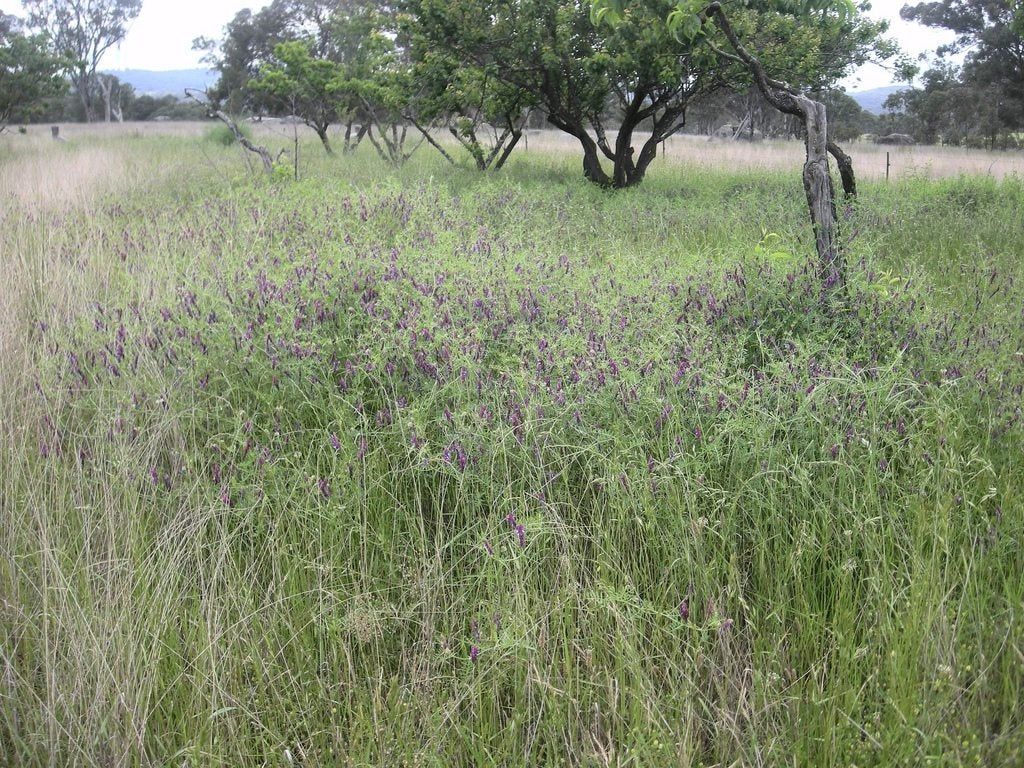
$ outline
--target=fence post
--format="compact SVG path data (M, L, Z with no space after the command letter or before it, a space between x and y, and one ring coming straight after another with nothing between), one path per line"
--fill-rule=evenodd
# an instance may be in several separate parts
M887 151L886 156L886 181L888 182L890 178L890 169L891 165L890 158L890 152Z

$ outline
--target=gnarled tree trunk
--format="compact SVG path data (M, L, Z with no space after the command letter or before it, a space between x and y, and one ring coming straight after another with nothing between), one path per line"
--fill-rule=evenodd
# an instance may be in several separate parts
M714 2L703 11L705 18L711 18L727 38L736 55L720 53L743 63L751 73L759 89L769 103L782 112L800 118L804 124L806 158L803 170L803 181L810 216L814 233L824 299L845 288L845 262L840 243L840 232L836 209L834 188L828 164L828 153L832 152L839 166L845 193L851 197L857 192L851 159L833 142L829 141L826 109L824 105L801 94L785 84L768 77L760 61L747 50L739 40L719 3Z

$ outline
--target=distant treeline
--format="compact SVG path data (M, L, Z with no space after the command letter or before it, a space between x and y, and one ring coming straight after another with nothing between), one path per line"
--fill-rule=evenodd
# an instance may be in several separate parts
M101 110L99 119L111 122L128 121L149 121L157 119L176 120L202 120L208 118L207 110L193 101L171 95L156 96L136 93L132 85L122 82L114 75L97 73L93 86L96 90L95 99ZM86 122L83 101L75 89L71 86L64 94L46 99L35 105L28 114L13 110L9 120L10 124L41 123Z

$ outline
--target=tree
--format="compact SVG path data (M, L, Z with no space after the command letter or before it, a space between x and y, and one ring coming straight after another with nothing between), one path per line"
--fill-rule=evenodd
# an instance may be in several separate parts
M124 122L124 112L135 98L134 88L131 84L122 82L114 75L107 73L98 73L94 79L100 93L104 109L104 122L110 122L112 118L119 122Z
M141 10L142 0L23 0L23 4L29 12L29 24L47 33L58 51L69 59L67 73L82 103L87 123L96 118L95 84L97 67L104 54L125 37L127 24L136 18Z
M229 112L279 113L285 109L299 116L318 133L328 153L331 149L326 128L337 119L345 123L344 152L352 151L368 130L360 94L381 44L392 45L392 40L383 40L378 31L380 14L377 5L366 0L276 0L257 13L247 9L239 12L225 28L222 43L200 38L192 46L206 52L205 60L221 73L217 84L209 93L212 100ZM361 124L353 134L355 122Z
M247 109L258 113L265 105L260 101L266 94L248 87L249 81L258 76L263 65L272 63L274 49L278 44L300 38L293 28L294 20L290 1L276 0L255 14L251 9L242 9L225 27L221 43L205 38L193 40L193 48L206 52L203 61L219 73L219 80L208 92L210 99L219 107L231 113L237 113Z
M1024 5L1018 0L941 0L904 6L901 12L903 18L929 26L948 30L956 34L953 42L938 49L939 63L925 74L923 89L913 91L894 101L893 106L901 108L922 127L925 139L943 140L957 143L981 138L992 147L1000 143L1013 143L1014 134L1024 128ZM950 54L966 53L963 65L959 68L946 60Z
M414 8L419 34L435 48L452 51L464 64L489 72L513 88L524 91L543 110L550 124L576 138L583 151L583 171L587 179L606 187L627 187L639 183L656 155L657 146L683 126L687 105L695 98L719 85L696 61L694 50L678 44L662 22L672 6L667 0L646 0L637 4L625 23L599 30L592 21L588 4L569 0L453 0L449 2L422 1ZM635 132L646 120L652 131L637 153L633 145ZM618 127L612 136L605 108L610 96L615 99ZM609 172L602 164L602 156L612 164Z
M366 136L380 157L395 165L401 165L409 159L426 138L426 134L412 148L407 148L409 122L407 113L410 97L415 87L407 49L396 43L397 35L381 26L373 37L375 43L367 65L367 76L355 80L339 82L339 87L355 93L360 100L367 126Z
M842 251L834 190L828 160L829 152L836 158L843 180L844 190L849 197L856 193L851 159L829 138L826 105L801 93L793 86L769 75L763 63L741 39L722 2L708 3L681 0L665 21L666 28L694 44L702 44L714 51L721 65L727 62L740 65L747 70L764 98L781 112L800 118L804 126L806 157L803 169L803 182L815 240L822 286L822 298L828 304L833 296L844 293L845 285L845 259ZM851 0L776 0L781 11L805 14L819 11L824 14L835 13L841 18L856 12ZM594 16L614 26L621 23L629 8L624 0L595 0ZM727 48L714 38L716 31L724 38Z
M684 13L673 0L636 0L626 3L596 5L570 0L411 0L409 10L419 33L438 50L450 51L466 66L478 67L530 95L553 126L575 137L582 147L584 176L600 185L621 188L641 182L661 143L683 127L690 104L725 87L747 88L753 82L747 68L719 55L717 47L687 36L693 22L685 28L665 24L668 17L691 18L706 4L683 3L692 13ZM753 41L768 70L795 86L827 87L865 57L882 51L877 39L884 26L866 20L858 12L805 14L781 12L771 3L737 3L736 30ZM618 5L616 25L601 24L604 8ZM614 102L614 119L608 120L608 101ZM640 127L651 132L637 142Z
M503 81L485 68L467 65L449 51L437 48L405 17L413 70L411 75L414 86L406 110L406 116L438 151L451 162L456 162L431 134L431 129L439 125L445 127L458 144L469 154L478 171L497 170L503 166L523 135L523 130L535 101L529 92Z
M48 38L44 34L26 35L19 30L20 24L15 17L0 14L0 133L4 130L8 121L14 116L26 121L40 110L45 100L62 94L66 88L66 83L60 75L67 63L54 52Z
M863 134L873 132L875 125L875 116L861 108L857 101L846 93L839 90L829 90L819 94L811 94L825 105L827 111L829 124L829 136L836 141L843 142L854 140Z
M301 41L290 41L277 44L274 50L274 59L264 67L260 74L249 83L249 88L263 93L287 106L290 113L300 118L317 134L326 152L332 154L328 133L329 125L338 119L341 100L335 95L332 87L340 76L340 67L330 60L313 57L309 44Z

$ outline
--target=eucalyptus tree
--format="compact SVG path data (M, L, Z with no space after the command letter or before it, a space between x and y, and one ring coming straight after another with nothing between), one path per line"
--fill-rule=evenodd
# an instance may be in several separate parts
M275 47L281 43L300 39L298 28L302 22L294 3L289 0L275 0L257 12L247 8L240 10L225 27L220 42L206 37L193 40L193 48L205 53L203 61L219 74L218 80L208 91L209 97L214 104L230 113L248 111L259 113L267 109L266 94L249 87L249 82L258 76L265 65L272 63Z
M67 74L82 104L87 123L96 118L96 74L98 65L105 53L123 40L128 26L140 13L143 0L22 0L28 14L29 24L47 34L52 41L56 50L68 59Z
M925 139L952 141L984 139L991 146L1001 140L1007 144L1016 144L1016 134L1024 128L1024 4L1019 0L938 0L905 5L900 13L904 19L950 32L955 36L951 42L938 48L939 63L925 74L923 88L904 94L900 104L912 118L925 126ZM964 54L962 66L949 59L952 54Z

